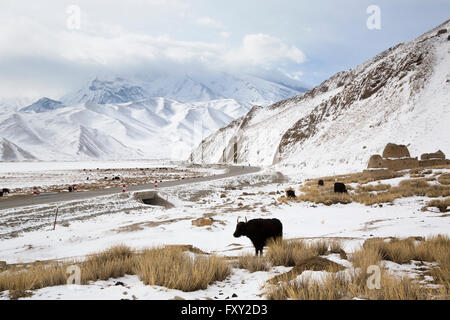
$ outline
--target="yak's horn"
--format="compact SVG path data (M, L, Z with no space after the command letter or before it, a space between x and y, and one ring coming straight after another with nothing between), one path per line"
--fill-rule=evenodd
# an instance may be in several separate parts
M245 221L247 224L247 217L245 217Z
M237 223L239 223L239 217L237 217Z

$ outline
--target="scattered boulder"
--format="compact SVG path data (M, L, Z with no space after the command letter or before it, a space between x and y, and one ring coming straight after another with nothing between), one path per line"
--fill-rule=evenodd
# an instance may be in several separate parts
M437 33L438 37L439 35L447 33L447 29L442 29L438 31Z
M321 178L318 182L319 187L320 186L323 186L324 184L324 182Z
M208 226L212 225L213 221L213 219L211 218L205 218L201 217L201 218L196 219L191 222L193 226L197 226L200 227L204 226Z

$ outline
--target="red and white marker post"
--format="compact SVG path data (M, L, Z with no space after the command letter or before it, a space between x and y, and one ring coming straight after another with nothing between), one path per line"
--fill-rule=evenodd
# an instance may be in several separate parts
M73 186L73 190L74 192L77 191L77 184L74 184Z
M159 181L155 180L154 187L157 188L158 186L158 182Z
M38 195L39 193L38 189L35 185L35 187L33 187L33 193L34 195Z
M123 188L122 192L126 192L126 184L123 184Z

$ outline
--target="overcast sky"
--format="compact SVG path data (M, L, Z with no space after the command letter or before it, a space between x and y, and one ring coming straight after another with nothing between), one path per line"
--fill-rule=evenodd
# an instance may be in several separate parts
M46 96L56 99L95 75L107 72L121 73L146 72L172 72L183 69L224 70L233 73L246 72L254 74L282 74L312 87L337 72L354 67L395 44L411 40L450 18L450 0L390 0L382 1L348 0L344 1L304 0L137 0L117 1L107 0L95 1L91 0L51 1L0 0L0 97L22 96L37 97ZM371 4L380 7L380 29L369 29L366 23L371 14L366 11ZM80 18L78 27L78 8Z

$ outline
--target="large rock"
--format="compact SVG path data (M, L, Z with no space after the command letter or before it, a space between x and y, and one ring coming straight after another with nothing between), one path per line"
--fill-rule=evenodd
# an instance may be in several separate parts
M204 226L208 226L212 225L213 221L213 219L209 218L200 218L196 219L191 221L191 222L193 226L197 226L199 227Z
M391 143L388 143L385 148L382 154L383 158L409 158L411 157L408 149L405 145L399 145Z

